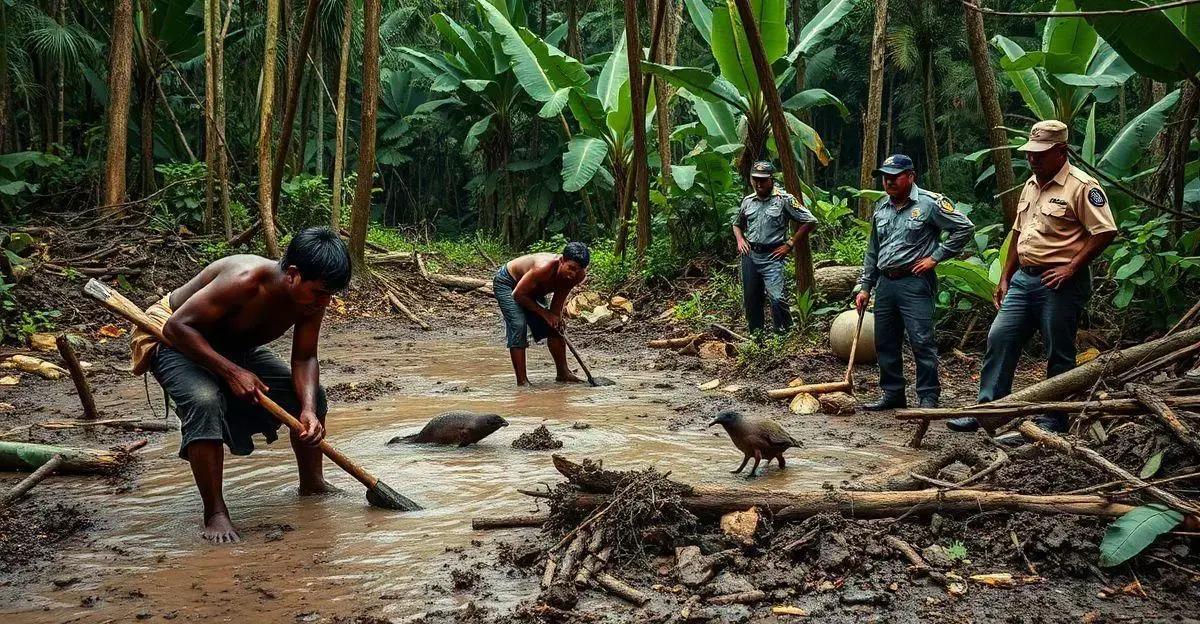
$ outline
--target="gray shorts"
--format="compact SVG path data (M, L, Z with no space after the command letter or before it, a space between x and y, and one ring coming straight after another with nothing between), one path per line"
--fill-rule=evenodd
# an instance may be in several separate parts
M280 425L265 408L244 401L234 396L224 380L179 352L165 345L159 345L151 363L151 372L175 404L181 423L180 457L187 460L187 446L197 440L223 441L234 455L249 455L255 447L251 436L261 433L269 444L278 439L277 429ZM289 367L268 349L261 346L235 355L223 354L233 362L258 376L270 388L266 395L297 418L301 404L294 388ZM328 409L324 388L318 388L316 409L318 418L323 421Z
M526 348L528 344L527 334L532 332L535 342L539 342L550 335L550 328L541 316L520 306L514 299L513 291L517 283L507 270L506 266L501 266L495 274L493 283L495 298L500 308L506 331L506 343L508 348ZM548 310L550 304L547 296L536 298L537 303Z

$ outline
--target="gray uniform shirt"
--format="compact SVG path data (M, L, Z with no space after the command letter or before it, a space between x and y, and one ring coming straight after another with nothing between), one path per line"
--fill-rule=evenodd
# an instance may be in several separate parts
M960 253L974 232L974 225L965 215L954 209L953 204L943 196L918 188L914 183L908 201L902 209L897 209L889 195L876 202L872 220L872 227L859 284L862 289L869 290L873 288L881 271L904 268L929 255L939 263ZM948 234L945 242L938 242L942 231Z
M766 199L761 199L754 193L746 196L742 201L730 224L739 227L742 231L747 241L753 244L768 245L782 245L788 237L788 219L803 223L816 223L815 217L792 196L776 186L771 195Z

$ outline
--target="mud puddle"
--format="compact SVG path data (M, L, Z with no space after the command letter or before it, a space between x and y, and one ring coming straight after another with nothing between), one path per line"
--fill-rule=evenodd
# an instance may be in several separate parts
M544 424L564 445L558 452L574 458L601 459L612 468L636 468L652 464L683 481L792 490L812 488L913 456L897 443L856 448L848 443L853 422L816 416L784 422L807 446L790 452L787 471L773 469L753 482L728 474L741 460L720 428L668 430L665 423L675 414L666 402L701 399L694 380L659 371L619 371L600 362L597 372L619 381L616 387L549 384L554 375L544 350L530 350L530 377L543 383L530 391L513 388L507 353L490 340L474 338L392 345L361 338L321 352L335 365L323 370L325 383L389 381L400 390L368 401L333 406L329 416L329 440L393 487L427 508L407 515L367 507L359 484L327 463L326 478L346 491L340 495L315 499L297 497L291 452L285 441L259 448L252 456L227 458L224 492L244 541L229 547L209 547L196 537L201 507L187 465L176 457L177 437L144 451L145 467L131 492L116 495L98 480L61 481L53 486L70 490L71 498L100 509L99 528L86 546L62 552L46 584L0 587L0 611L23 622L188 621L318 621L380 605L379 614L400 620L465 603L470 597L450 591L449 571L461 563L462 551L496 534L471 531L471 517L530 513L535 505L515 490L559 481L547 451L521 451L510 447L515 438ZM500 413L510 424L469 449L385 444L393 436L416 432L431 416L453 409ZM488 607L503 610L537 592L533 583L493 572L485 581Z

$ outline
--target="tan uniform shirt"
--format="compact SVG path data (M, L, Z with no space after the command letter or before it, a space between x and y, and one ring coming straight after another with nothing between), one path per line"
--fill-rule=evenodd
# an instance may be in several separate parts
M1048 266L1066 264L1082 249L1088 236L1117 230L1107 197L1095 179L1068 162L1053 179L1042 188L1032 175L1025 185L1019 200L1014 227L1019 234L1017 251L1021 266Z

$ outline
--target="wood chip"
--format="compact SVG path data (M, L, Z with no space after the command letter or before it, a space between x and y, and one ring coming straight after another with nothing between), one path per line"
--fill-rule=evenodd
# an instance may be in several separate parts
M794 396L790 404L790 409L794 414L803 415L813 414L821 411L821 405L820 400L813 395L808 393L801 393Z
M807 611L798 607L785 605L780 606L776 606L771 609L772 614L777 615L787 615L801 617L806 617L809 615Z
M715 389L719 387L722 381L718 378L719 379L714 379L704 383L697 386L700 390L706 391Z

